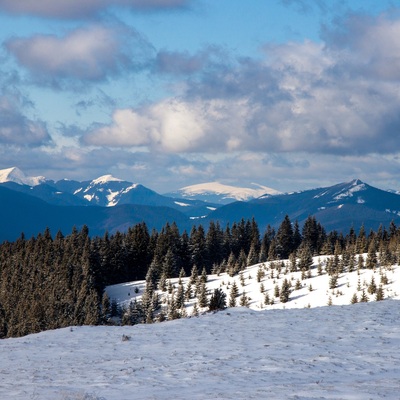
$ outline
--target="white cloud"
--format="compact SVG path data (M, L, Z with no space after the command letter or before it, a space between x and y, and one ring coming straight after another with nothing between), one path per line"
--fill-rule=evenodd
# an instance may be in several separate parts
M233 150L243 144L238 138L238 130L244 131L243 121L241 117L243 110L243 104L228 104L224 101L196 102L187 102L175 100L165 100L152 106L138 110L125 109L115 111L112 124L95 129L88 133L83 139L84 143L97 146L124 147L145 146L153 150L180 153L201 151L214 153L219 150ZM227 132L227 127L230 127L231 132Z
M105 79L122 72L136 67L143 62L147 50L147 46L134 31L120 27L114 28L96 25L86 28L77 29L62 37L51 35L38 35L28 38L12 38L6 42L6 47L19 63L30 71L35 76L45 81L64 79L91 80L95 81Z

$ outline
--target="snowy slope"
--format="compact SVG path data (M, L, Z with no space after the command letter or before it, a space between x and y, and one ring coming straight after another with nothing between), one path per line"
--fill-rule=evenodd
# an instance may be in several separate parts
M215 288L220 288L227 294L227 301L234 281L239 289L239 295L236 300L239 306L241 296L245 291L245 296L250 298L248 307L255 310L269 309L311 308L327 306L330 301L334 305L349 305L354 293L360 300L363 290L371 302L375 300L375 294L371 295L367 290L373 276L377 287L381 282L381 276L386 276L388 284L383 285L385 298L400 300L400 267L396 265L386 268L372 270L364 269L339 275L336 288L329 289L330 277L325 270L326 263L329 256L314 257L314 263L311 269L311 277L306 277L302 280L302 272L289 272L285 266L278 272L280 262L268 262L251 266L247 268L241 273L231 277L225 272L218 275L209 275L206 285L210 296ZM136 298L140 301L145 285L145 281L136 281L110 286L106 290L111 299L116 299L118 303L127 305ZM274 296L275 285L281 287L284 279L290 280L292 286L289 301L282 304L279 299ZM186 312L190 315L196 299L193 299L186 303ZM265 294L268 294L269 298L274 300L274 305L265 305ZM259 269L265 274L258 283L257 275ZM182 278L185 289L190 278ZM176 287L178 286L178 279L171 279L172 284ZM169 294L159 291L161 297L166 298ZM297 279L301 284L301 288L295 289ZM320 276L318 272L318 264L321 264L322 272ZM241 275L243 275L245 286L241 282ZM289 260L284 260L285 265L289 265ZM261 283L264 287L264 293L261 292ZM136 295L135 288L140 289ZM363 254L365 261L367 255Z
M374 303L295 310L256 311L243 308L228 309L220 313L162 323L129 327L77 327L45 332L21 338L1 340L0 375L0 398L18 400L102 400L233 399L237 400L262 399L286 400L291 399L353 399L399 399L400 353L400 301L388 300Z
M247 201L261 196L267 194L272 195L279 194L279 192L273 189L263 186L254 183L255 188L247 188L225 185L218 182L211 182L209 183L198 184L185 187L175 192L166 195L171 196L200 200L222 204L227 204L234 201Z

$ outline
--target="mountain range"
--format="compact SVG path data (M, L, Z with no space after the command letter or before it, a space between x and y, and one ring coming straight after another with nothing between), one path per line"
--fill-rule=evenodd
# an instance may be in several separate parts
M379 225L388 226L393 219L396 224L400 224L400 194L375 188L357 179L329 187L284 194L264 186L257 185L253 188L241 188L223 185L218 182L189 186L163 196L140 184L126 181L106 175L93 180L80 182L66 179L57 181L49 180L42 176L36 177L28 177L17 167L0 170L0 241L17 239L23 231L26 236L36 235L47 227L55 234L59 229L65 234L69 234L74 226L78 229L84 225L89 227L91 235L102 235L107 231L114 234L117 230L126 231L128 227L140 222L146 222L149 228L160 229L168 222L175 222L181 230L185 229L189 232L193 224L201 224L207 227L210 221L219 221L222 226L244 219L250 219L254 217L262 231L269 225L277 228L287 213L292 221L297 220L301 226L308 216L314 215L327 231L335 230L347 232L351 225L357 230L363 224L366 230L377 229Z

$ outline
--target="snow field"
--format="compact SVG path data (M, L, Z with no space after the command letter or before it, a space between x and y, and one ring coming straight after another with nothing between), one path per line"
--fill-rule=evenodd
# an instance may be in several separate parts
M154 324L119 327L108 326L68 328L0 341L0 398L19 400L35 399L52 400L196 399L357 399L399 399L400 354L398 350L400 346L400 301L387 300L379 302L296 310L269 310L259 311L238 307L215 313L208 313L199 317Z

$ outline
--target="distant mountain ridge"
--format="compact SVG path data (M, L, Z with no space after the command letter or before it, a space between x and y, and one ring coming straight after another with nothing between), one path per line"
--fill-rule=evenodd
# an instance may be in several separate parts
M355 180L345 183L341 183L330 187L320 188L273 196L264 196L246 203L235 203L229 204L215 211L210 217L223 223L232 222L239 215L245 219L254 217L263 229L268 223L272 226L277 226L287 213L292 221L298 220L300 226L311 214L328 230L346 231L353 225L357 230L362 224L367 229L377 229L379 225L388 226L392 220L398 224L400 220L400 195L375 188L355 178Z
M4 170L0 170L0 185L38 198L52 205L65 206L90 206L113 207L119 205L138 205L158 207L168 207L177 210L190 217L194 218L203 217L207 215L219 205L215 204L210 204L197 200L173 198L161 195L150 189L140 184L129 182L109 175L105 175L90 181L85 181L81 182L77 181L64 179L57 181L49 180L43 177L27 177L22 171L15 167Z
M310 215L314 216L328 232L334 230L346 233L352 225L357 230L362 224L367 231L371 229L377 230L380 225L388 227L392 220L396 225L400 225L400 194L375 188L357 179L328 187L283 194L264 194L257 198L246 201L237 201L224 205L219 202L212 203L188 198L180 198L161 195L139 184L135 184L107 175L85 182L62 180L56 182L40 177L28 177L17 169L0 170L0 240L14 240L23 232L28 235L34 235L42 231L48 226L54 234L58 230L69 233L74 225L78 228L88 225L91 235L103 235L106 230L113 234L116 230L125 231L131 226L144 221L150 229L159 229L167 223L176 222L180 229L190 231L193 226L202 224L206 229L211 221L218 222L223 226L245 219L255 219L262 233L268 225L278 227L286 215L301 226ZM207 185L197 188L202 197ZM219 186L212 185L214 193ZM265 190L264 186L258 190Z

